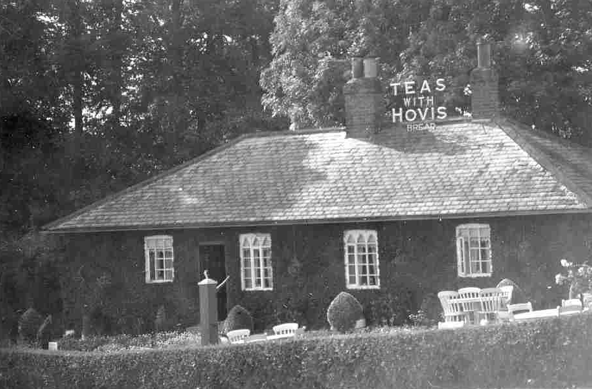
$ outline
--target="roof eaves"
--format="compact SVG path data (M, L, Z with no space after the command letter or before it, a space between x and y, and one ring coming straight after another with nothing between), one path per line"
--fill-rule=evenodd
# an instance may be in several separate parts
M57 226L74 218L86 212L104 204L114 200L128 193L146 186L156 181L172 174L188 166L192 165L210 157L222 151L235 145L243 140L251 137L256 134L246 134L238 137L199 156L149 178L129 187L90 204L72 213L47 224L42 226L41 230L46 231L50 231Z
M495 121L495 124L503 131L521 148L525 151L540 165L549 172L560 182L583 201L588 207L592 209L592 196L582 189L551 162L545 154L532 145L525 139L521 135L514 127L522 127L521 131L530 131L530 129L522 124L508 118L503 118L505 119ZM558 139L553 141L559 142L563 140ZM501 122L506 122L509 124L503 123Z
M264 226L330 224L344 223L351 224L355 223L388 222L422 220L446 220L512 217L537 216L554 215L577 214L592 214L592 208L588 209L584 209L531 211L514 211L484 212L449 214L416 215L410 216L385 216L346 218L320 219L285 220L269 221L240 221L213 223L202 223L175 225L154 225L111 227L81 228L71 228L56 230L43 231L43 233L52 234L81 233L108 232L137 231L171 230L188 229L229 228L234 228Z

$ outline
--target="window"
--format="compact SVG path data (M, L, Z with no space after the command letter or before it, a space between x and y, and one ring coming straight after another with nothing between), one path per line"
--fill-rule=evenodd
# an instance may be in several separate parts
M345 266L346 282L347 288L354 289L378 289L380 285L379 274L377 235L376 231L370 230L352 230L346 232L344 237L345 247Z
M157 283L172 282L174 277L174 272L173 263L174 259L173 248L173 238L170 236L150 236L144 238L145 244L145 267L146 265L145 278L147 283Z
M490 227L486 224L466 224L458 226L456 230L457 244L458 276L463 277L474 277L491 276L492 270L491 242L490 237Z
M240 239L241 265L241 281L242 289L247 291L258 290L273 290L273 281L271 259L271 239L269 234L241 234Z

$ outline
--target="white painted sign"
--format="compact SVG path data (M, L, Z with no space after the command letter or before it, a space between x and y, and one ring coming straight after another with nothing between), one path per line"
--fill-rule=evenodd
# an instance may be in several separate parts
M441 120L447 117L446 107L442 106L436 106L433 93L436 92L441 92L446 89L445 80L441 78L436 80L435 85L430 84L429 80L424 80L420 85L414 81L397 82L391 84L395 96L403 95L403 107L393 108L392 113L393 123L407 123L407 130L412 131L434 129L436 126L434 122L436 119Z

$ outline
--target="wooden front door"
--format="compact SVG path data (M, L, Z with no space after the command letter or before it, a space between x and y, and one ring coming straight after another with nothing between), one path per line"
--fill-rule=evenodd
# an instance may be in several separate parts
M226 278L225 261L225 252L223 244L204 244L199 246L199 279L202 280L204 276L204 270L208 271L209 278L213 279L220 283ZM218 310L218 320L220 321L226 319L227 309L227 291L226 284L217 290Z

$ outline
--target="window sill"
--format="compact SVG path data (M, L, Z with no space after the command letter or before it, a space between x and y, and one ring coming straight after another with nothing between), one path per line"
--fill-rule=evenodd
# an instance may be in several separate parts
M244 288L241 290L248 292L268 291L273 291L273 288L256 288L244 289Z
M380 285L373 286L357 285L346 285L347 289L358 290L376 290L380 289Z
M162 284L173 283L174 280L149 280L151 281L146 281L146 284Z
M492 273L483 273L481 274L458 274L458 277L465 278L476 278L487 277L491 277L492 275Z

